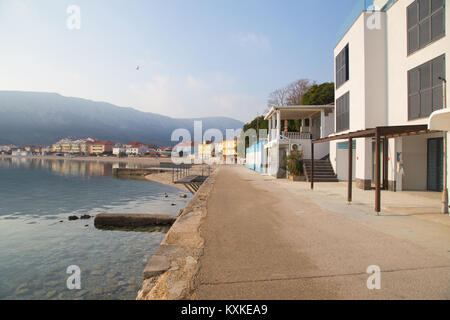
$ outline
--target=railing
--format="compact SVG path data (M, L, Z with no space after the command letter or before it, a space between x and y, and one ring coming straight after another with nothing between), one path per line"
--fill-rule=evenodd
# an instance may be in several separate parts
M336 37L337 42L340 41L351 26L356 20L363 11L376 10L381 10L379 9L385 10L398 0L393 0L387 1L386 5L382 8L375 8L373 0L357 0L353 8L346 19L344 19L342 26L338 30Z
M286 132L282 131L280 134L280 138L282 139L299 140L310 140L311 138L311 134L308 129L308 131L306 132ZM276 130L271 130L274 131L270 133L268 138L268 142L273 141L277 139L277 134Z
M172 183L173 183L188 176L190 176L190 170L192 167L192 165L186 164L182 164L178 165L173 165L171 166L172 170ZM201 177L203 180L211 175L211 166L209 165L202 164L201 167Z
M311 138L311 133L301 132L282 132L281 134L282 138L292 140L310 140Z
M180 165L176 165L172 167L172 183L176 181L189 175L191 167L191 165L188 165L182 164Z

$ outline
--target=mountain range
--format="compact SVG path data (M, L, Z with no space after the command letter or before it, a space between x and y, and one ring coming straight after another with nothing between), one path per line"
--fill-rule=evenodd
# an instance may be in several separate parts
M144 112L128 107L121 107L108 103L70 97L66 97L56 93L46 93L11 91L0 91L0 144L8 144L23 145L27 144L40 145L49 145L65 137L81 138L92 137L101 140L110 140L115 142L126 143L132 141L168 146L176 144L170 140L172 132L178 128L184 128L190 131L193 138L194 121L198 120L202 121L203 131L213 128L220 129L225 137L225 129L241 129L244 123L235 119L224 117L216 117L184 119L173 118L153 113Z

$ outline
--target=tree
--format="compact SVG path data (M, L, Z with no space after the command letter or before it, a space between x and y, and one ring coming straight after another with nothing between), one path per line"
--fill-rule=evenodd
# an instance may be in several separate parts
M255 119L248 123L243 126L243 132L245 132L250 129L254 129L257 133L258 139L260 138L259 134L259 130L264 129L268 131L269 127L269 122L266 120L264 120L264 116L259 116L255 118ZM245 148L249 148L249 143L248 139L246 139L245 144Z
M287 88L287 87L273 91L269 96L268 103L268 107L269 109L273 107L282 106L288 105L287 104L289 92Z
M319 85L315 84L309 88L309 90L304 94L302 102L303 105L325 105L329 104L334 103L334 83L323 83Z
M266 120L264 120L264 116L259 116L250 122L246 124L245 124L243 128L244 132L252 128L256 130L264 129L268 130L268 121Z
M288 85L287 88L288 92L287 105L295 106L298 105L302 105L303 101L303 97L306 93L315 83L310 81L309 79L300 79Z
M268 108L284 106L295 105L301 105L304 95L315 83L310 81L309 79L300 79L295 81L280 89L274 91L269 95L268 104Z

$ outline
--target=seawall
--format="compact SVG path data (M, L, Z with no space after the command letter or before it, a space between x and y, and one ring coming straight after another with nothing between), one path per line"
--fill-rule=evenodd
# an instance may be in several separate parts
M214 185L216 175L219 169L213 171L210 177L205 181L169 230L161 244L145 268L143 274L144 279L141 290L138 292L137 300L175 300L192 299L195 286L195 277L199 268L199 258L202 256L204 248L204 241L200 233L201 225L207 213L207 202Z

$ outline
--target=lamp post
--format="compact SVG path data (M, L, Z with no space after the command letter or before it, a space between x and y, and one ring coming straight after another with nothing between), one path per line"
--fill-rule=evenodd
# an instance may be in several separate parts
M448 132L445 132L443 142L443 153L444 161L443 159L444 169L443 167L444 173L444 182L442 198L442 212L443 214L447 214L449 213L448 206L449 208L448 200L448 196L447 175L447 138ZM443 109L446 109L446 89L447 81L443 77L439 77L439 78L443 83Z

